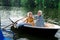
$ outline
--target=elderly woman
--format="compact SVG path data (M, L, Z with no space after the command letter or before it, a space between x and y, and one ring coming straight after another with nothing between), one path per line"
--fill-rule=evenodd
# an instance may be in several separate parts
M27 14L27 18L26 18L25 22L32 25L33 27L34 25L34 21L33 17L32 12L28 12Z
M36 24L35 25L39 27L44 27L44 19L42 15L42 11L40 9L35 17L34 15L34 17L36 20Z
M22 18L22 20L25 19L25 20L22 22L21 23L17 23L17 28L26 25L34 26L34 19L32 14L32 12L28 12L27 15L25 18ZM26 18L26 19L25 18Z
M17 23L17 28L22 26L27 25L34 26L34 19L32 13L33 12L28 12L26 17L21 19L21 20L25 19L23 22L19 23Z

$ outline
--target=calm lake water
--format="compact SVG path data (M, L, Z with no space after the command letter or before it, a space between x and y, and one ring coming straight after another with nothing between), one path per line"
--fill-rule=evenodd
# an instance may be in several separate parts
M14 8L11 10L4 10L6 9L0 10L1 16L1 24L2 32L4 36L4 37L9 38L12 40L52 40L50 39L54 40L58 40L54 38L49 39L51 38L44 38L36 36L34 36L27 34L15 33L11 30L11 26L10 26L4 29L6 30L3 30L4 27L12 23L10 21L8 18L11 17L19 17L25 14L26 15L25 13L27 12L25 11L24 10L24 9L21 8L21 10L18 8L15 10ZM25 12L22 12L22 9L23 11Z

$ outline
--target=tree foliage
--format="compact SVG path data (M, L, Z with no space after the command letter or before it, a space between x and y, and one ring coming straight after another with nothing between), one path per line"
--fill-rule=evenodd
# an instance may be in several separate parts
M55 18L59 19L60 15L60 0L2 0L0 3L0 5L4 6L17 7L25 7L28 11L32 11L35 15L36 14L38 10L42 10L44 15L46 19L48 18L55 19Z

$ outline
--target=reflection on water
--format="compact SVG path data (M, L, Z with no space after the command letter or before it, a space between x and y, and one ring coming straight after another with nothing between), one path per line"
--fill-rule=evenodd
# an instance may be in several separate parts
M26 38L19 38L21 39L16 39L19 40L30 40Z

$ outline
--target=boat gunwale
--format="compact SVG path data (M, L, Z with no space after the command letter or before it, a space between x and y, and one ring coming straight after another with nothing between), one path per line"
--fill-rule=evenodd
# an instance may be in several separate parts
M24 27L34 28L41 29L60 29L60 28L56 28L50 27L42 27L34 26L24 25Z

